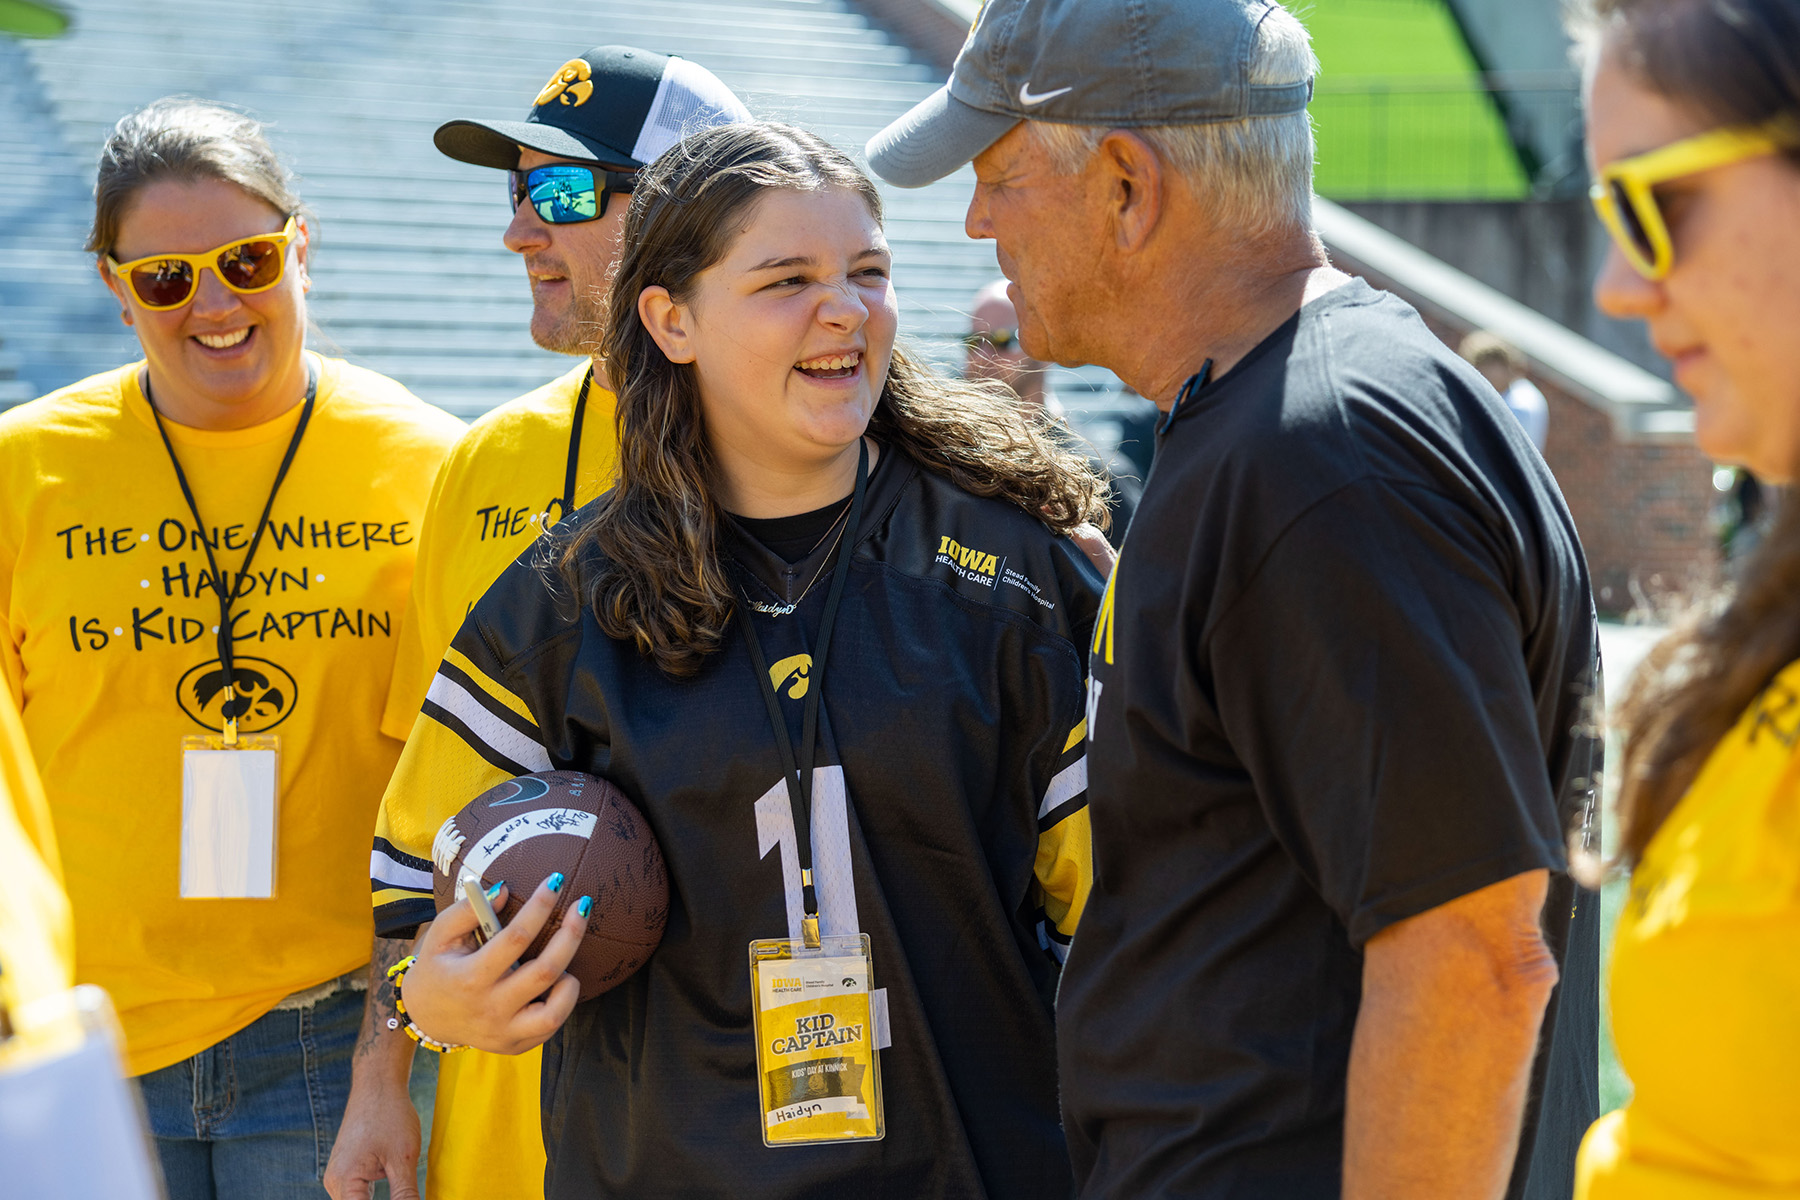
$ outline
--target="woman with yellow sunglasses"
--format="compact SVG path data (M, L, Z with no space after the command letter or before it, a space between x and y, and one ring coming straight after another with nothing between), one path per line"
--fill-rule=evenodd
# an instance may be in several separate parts
M1649 656L1627 697L1617 863L1632 872L1611 963L1611 1017L1620 1059L1636 1088L1631 1104L1596 1123L1583 1142L1576 1183L1578 1200L1650 1200L1800 1197L1800 835L1800 509L1789 503L1732 593L1709 601ZM1697 444L1714 460L1746 467L1765 483L1788 486L1800 472L1800 0L1597 0L1588 34L1588 130L1597 208L1616 244L1595 289L1600 306L1612 316L1641 318L1695 404Z
M321 1179L346 1104L371 941L366 874L368 829L401 744L378 732L421 519L436 471L462 426L383 376L305 351L310 228L288 174L253 120L216 104L170 99L122 118L101 154L90 248L143 357L0 415L0 670L39 764L75 920L76 979L112 993L171 1197L325 1197Z

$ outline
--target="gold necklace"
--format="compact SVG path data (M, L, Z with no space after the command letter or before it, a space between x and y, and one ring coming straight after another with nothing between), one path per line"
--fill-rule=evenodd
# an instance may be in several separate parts
M746 598L751 608L766 615L783 616L793 614L822 576L846 530L849 510L848 505L838 519L832 523L834 528L842 524L832 546L815 570L814 576L801 593L794 601L785 604L773 605ZM832 532L830 527L808 554L809 558Z

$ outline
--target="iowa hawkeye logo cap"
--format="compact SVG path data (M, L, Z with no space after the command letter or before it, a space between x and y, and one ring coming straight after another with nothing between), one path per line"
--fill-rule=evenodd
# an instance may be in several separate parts
M1259 24L1276 6L1267 0L987 0L954 64L949 82L870 141L865 149L869 165L888 182L901 187L921 187L958 170L1024 120L1111 127L1201 124L1301 112L1312 96L1311 81L1276 86L1252 85L1247 76Z
M520 145L560 158L597 162L614 168L637 169L648 165L688 132L718 124L748 122L752 115L734 93L710 71L688 60L621 45L599 46L561 65L544 85L524 121L458 119L438 127L433 142L447 156L472 164L500 169L517 168Z

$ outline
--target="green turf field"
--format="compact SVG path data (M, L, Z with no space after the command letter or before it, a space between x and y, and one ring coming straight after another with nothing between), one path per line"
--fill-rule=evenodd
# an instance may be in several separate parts
M1318 132L1317 192L1333 199L1402 198L1512 199L1529 194L1529 183L1491 98L1481 90L1478 70L1445 0L1301 0L1293 8L1310 30L1322 67L1312 108Z

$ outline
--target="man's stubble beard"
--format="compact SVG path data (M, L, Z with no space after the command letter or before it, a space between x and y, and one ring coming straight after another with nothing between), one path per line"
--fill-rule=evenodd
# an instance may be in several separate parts
M598 350L604 330L604 304L597 300L575 300L565 314L550 319L548 326L541 328L545 314L534 311L530 335L538 346L550 352L572 356L592 357Z

